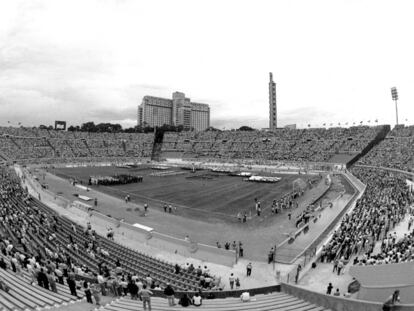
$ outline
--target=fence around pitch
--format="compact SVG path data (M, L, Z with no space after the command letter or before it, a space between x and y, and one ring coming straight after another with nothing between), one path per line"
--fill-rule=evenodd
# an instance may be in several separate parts
M298 267L300 264L302 268L298 273L297 268L294 269L289 273L286 276L284 280L287 283L296 283L306 272L310 267L309 263L317 261L321 253L322 245L326 244L335 229L340 223L340 221L345 214L350 212L355 205L358 198L360 198L365 190L365 185L356 178L356 177L349 173L342 175L348 180L350 184L354 189L354 193L352 197L343 209L331 222L319 236L305 249L303 254L298 257L295 263L296 267Z
M51 202L65 209L72 207L79 209L89 215L89 219L92 223L95 220L103 222L108 226L113 227L116 235L121 235L144 244L150 246L183 256L228 266L233 266L236 260L236 255L235 251L231 250L220 249L216 247L200 243L188 241L154 231L150 232L114 218L103 214L95 210L80 206L67 199L57 195L41 186L39 182L35 181L31 177L26 175L26 180L36 191L39 199L47 202Z

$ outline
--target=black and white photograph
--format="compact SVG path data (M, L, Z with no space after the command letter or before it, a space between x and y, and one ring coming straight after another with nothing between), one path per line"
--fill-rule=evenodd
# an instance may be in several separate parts
M0 0L0 311L174 311L190 309L209 311L414 311L414 2L407 0L152 0Z

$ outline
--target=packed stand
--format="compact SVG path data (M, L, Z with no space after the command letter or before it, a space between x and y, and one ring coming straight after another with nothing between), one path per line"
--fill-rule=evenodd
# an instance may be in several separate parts
M178 133L165 133L162 151L175 151L182 152L186 158L243 159L323 162L328 160L337 152L355 154L362 151L378 134L382 130L383 126L370 127L364 126L345 128L332 128L300 129L296 130L288 129L278 129L274 131L214 131Z
M341 222L339 229L335 231L331 239L323 248L321 256L321 261L334 262L334 272L340 270L353 254L357 256L355 263L361 262L365 264L370 262L375 245L377 242L387 238L390 232L397 224L403 220L409 210L410 205L414 202L414 195L410 191L406 183L405 176L383 170L360 168L354 168L353 171L356 177L366 184L366 189L363 195L356 203L354 210L350 213L345 215ZM404 249L398 249L403 255L407 249L411 250L410 243L403 243ZM396 262L393 251L387 255L390 256L389 262ZM363 254L362 258L358 255Z
M358 164L362 164L383 167L393 168L406 171L414 171L414 126L397 125L387 136L387 137L372 149L371 149L369 153L359 160Z
M100 161L109 159L120 158L147 158L151 157L154 138L154 134L136 133L102 133L76 132L31 128L0 127L0 160L6 160L22 162L38 162L42 163L65 162L69 162L74 160L87 162L92 161Z
M56 273L56 267L61 267L64 274L73 272L75 276L83 278L100 285L100 289L104 294L109 291L115 296L124 295L129 283L145 284L152 289L163 289L169 283L179 290L202 290L217 289L221 280L210 275L208 270L195 267L191 265L185 266L174 265L140 253L124 247L108 239L97 235L89 223L83 228L58 215L39 201L29 196L26 191L22 189L16 176L2 169L0 187L0 214L1 228L0 251L6 256L12 255L17 251L29 258L34 257L40 269L48 271L58 278L61 273ZM53 269L48 266L52 263Z

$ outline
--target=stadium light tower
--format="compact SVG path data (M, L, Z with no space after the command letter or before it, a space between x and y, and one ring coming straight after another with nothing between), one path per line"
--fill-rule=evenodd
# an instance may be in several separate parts
M396 87L392 87L391 89L392 99L393 99L395 103L396 115L396 125L398 125L399 124L398 119L398 107L397 103L398 99L398 94L397 89Z

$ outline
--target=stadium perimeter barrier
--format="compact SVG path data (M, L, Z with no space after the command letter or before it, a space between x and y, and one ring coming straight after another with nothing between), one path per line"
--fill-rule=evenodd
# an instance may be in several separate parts
M308 258L309 258L313 257L312 253L316 252L310 248L308 248L301 252L297 257L292 260L288 261L278 260L276 261L280 263L291 264L296 261L298 257L305 255L305 265L306 263ZM310 226L310 222L302 226L297 230L296 230L294 234L294 238L295 238L304 232L302 231L309 230ZM331 189L332 184L331 182L327 188L313 200L311 204L314 204L319 200ZM292 237L288 237L278 245L277 246L277 250L279 250L285 245L290 242L290 241ZM281 256L279 252L278 256Z
M316 262L320 256L323 246L330 240L332 235L334 231L338 229L340 225L340 221L345 214L348 214L352 211L356 204L357 200L361 197L365 190L366 186L354 176L350 172L342 173L342 175L348 180L350 184L354 189L354 194L353 196L342 210L330 223L320 235L296 258L295 263L297 265L301 265L302 268L297 279L297 272L296 268L286 275L286 283L294 283L306 274L311 268L311 263Z
M180 255L188 258L192 258L228 266L232 266L236 261L236 255L235 251L222 249L212 246L200 243L188 241L154 231L150 232L114 218L105 215L97 211L78 204L73 204L73 202L54 193L40 186L41 185L26 174L26 181L35 189L41 200L52 202L61 207L66 208L73 207L88 215L91 222L95 219L98 219L114 229L116 235L121 235L149 246Z
M186 257L228 266L234 266L236 256L234 251L221 249L211 246L199 243L188 241L157 232L153 231L150 232L132 225L102 214L96 211L92 211L90 214L92 219L93 217L98 218L114 226L115 233L140 242L148 246L150 246Z
M412 180L413 182L414 180L414 172L403 171L403 170L393 168L383 167L374 166L370 165L356 164L354 167L370 168L375 169L385 170L388 171L402 174L406 176L407 178Z
M207 168L215 167L238 167L243 166L239 169L248 170L250 166L255 168L253 170L261 170L264 172L272 172L276 173L281 171L288 173L295 173L307 171L324 172L329 172L341 170L345 168L344 163L318 162L309 162L287 161L265 160L251 160L229 159L220 159L198 158L186 158L184 162L189 163L205 164L203 165ZM233 165L229 165L230 160L235 163ZM273 167L270 170L265 168L269 166ZM175 159L167 159L172 161L173 164Z
M377 302L354 299L337 296L329 295L313 291L297 286L291 284L281 283L281 291L290 294L299 298L310 302L317 305L331 310L352 311L358 310L371 311L375 311L382 310L383 302ZM392 310L399 311L414 311L414 304L399 304L394 306ZM389 297L392 293L392 291L388 293ZM401 298L402 302L405 301Z
M358 279L358 281L361 285L359 292L357 298L375 301L385 301L395 289L399 289L402 302L414 303L414 297L412 294L414 290L414 261L410 261L408 262L396 263L390 264L362 266L357 265L350 268L350 275Z
M242 293L247 291L252 296L262 294L268 294L281 291L281 285L271 285L273 286L257 287L258 288L241 289L222 291L202 291L201 296L206 299L211 292L214 296L214 298L222 299L223 298L228 298L232 297L235 298L239 298ZM175 297L181 297L185 292L191 296L192 296L197 292L193 291L175 291ZM151 289L155 297L166 297L163 292L164 291L159 290L155 290Z

